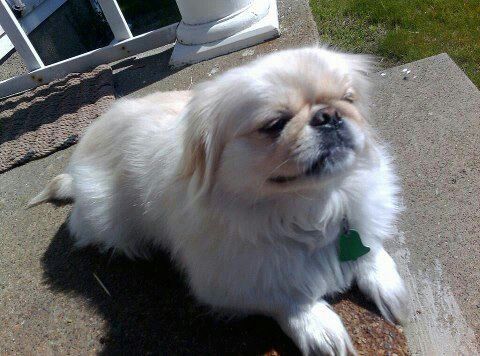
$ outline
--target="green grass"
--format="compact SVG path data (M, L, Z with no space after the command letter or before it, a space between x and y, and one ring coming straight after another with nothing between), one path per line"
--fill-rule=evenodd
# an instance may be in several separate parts
M444 52L448 53L476 85L480 88L480 0L317 0L309 0L322 41L344 50L374 54L380 57L385 66L410 62Z

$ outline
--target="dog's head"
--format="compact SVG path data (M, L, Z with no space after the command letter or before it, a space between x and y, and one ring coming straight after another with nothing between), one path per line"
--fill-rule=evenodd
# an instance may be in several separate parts
M259 59L245 66L230 70L213 80L199 85L194 91L194 95L185 112L187 126L182 175L196 178L200 191L208 192L216 186L232 193L247 196L253 194L256 198L286 192L320 188L325 182L348 172L360 161L366 158L371 135L365 116L368 97L368 82L365 76L370 62L363 56L340 53L318 47L278 52Z

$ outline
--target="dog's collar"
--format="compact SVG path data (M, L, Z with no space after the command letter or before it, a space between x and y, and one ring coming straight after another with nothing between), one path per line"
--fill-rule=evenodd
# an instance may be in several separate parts
M364 245L363 244L359 233L355 230L350 228L348 220L346 216L342 220L339 239L339 250L338 248L339 259L341 262L354 261L360 257L366 254L370 251L370 248Z

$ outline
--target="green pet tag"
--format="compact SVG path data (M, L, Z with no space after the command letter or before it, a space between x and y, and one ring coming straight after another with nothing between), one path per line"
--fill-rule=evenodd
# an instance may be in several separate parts
M363 245L359 234L356 230L348 229L347 233L342 233L339 238L339 258L341 262L353 261L366 254L370 251L369 247Z

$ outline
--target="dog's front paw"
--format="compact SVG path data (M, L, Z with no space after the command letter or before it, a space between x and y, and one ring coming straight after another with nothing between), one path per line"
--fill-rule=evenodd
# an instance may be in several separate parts
M307 307L291 310L277 317L278 321L284 332L292 338L304 355L356 355L356 353L349 336L340 318L330 307L324 300Z
M407 321L408 317L408 294L403 281L398 272L395 263L385 250L379 251L372 262L364 264L360 267L357 274L357 283L361 291L373 300L384 317L389 321L393 323L403 323Z

